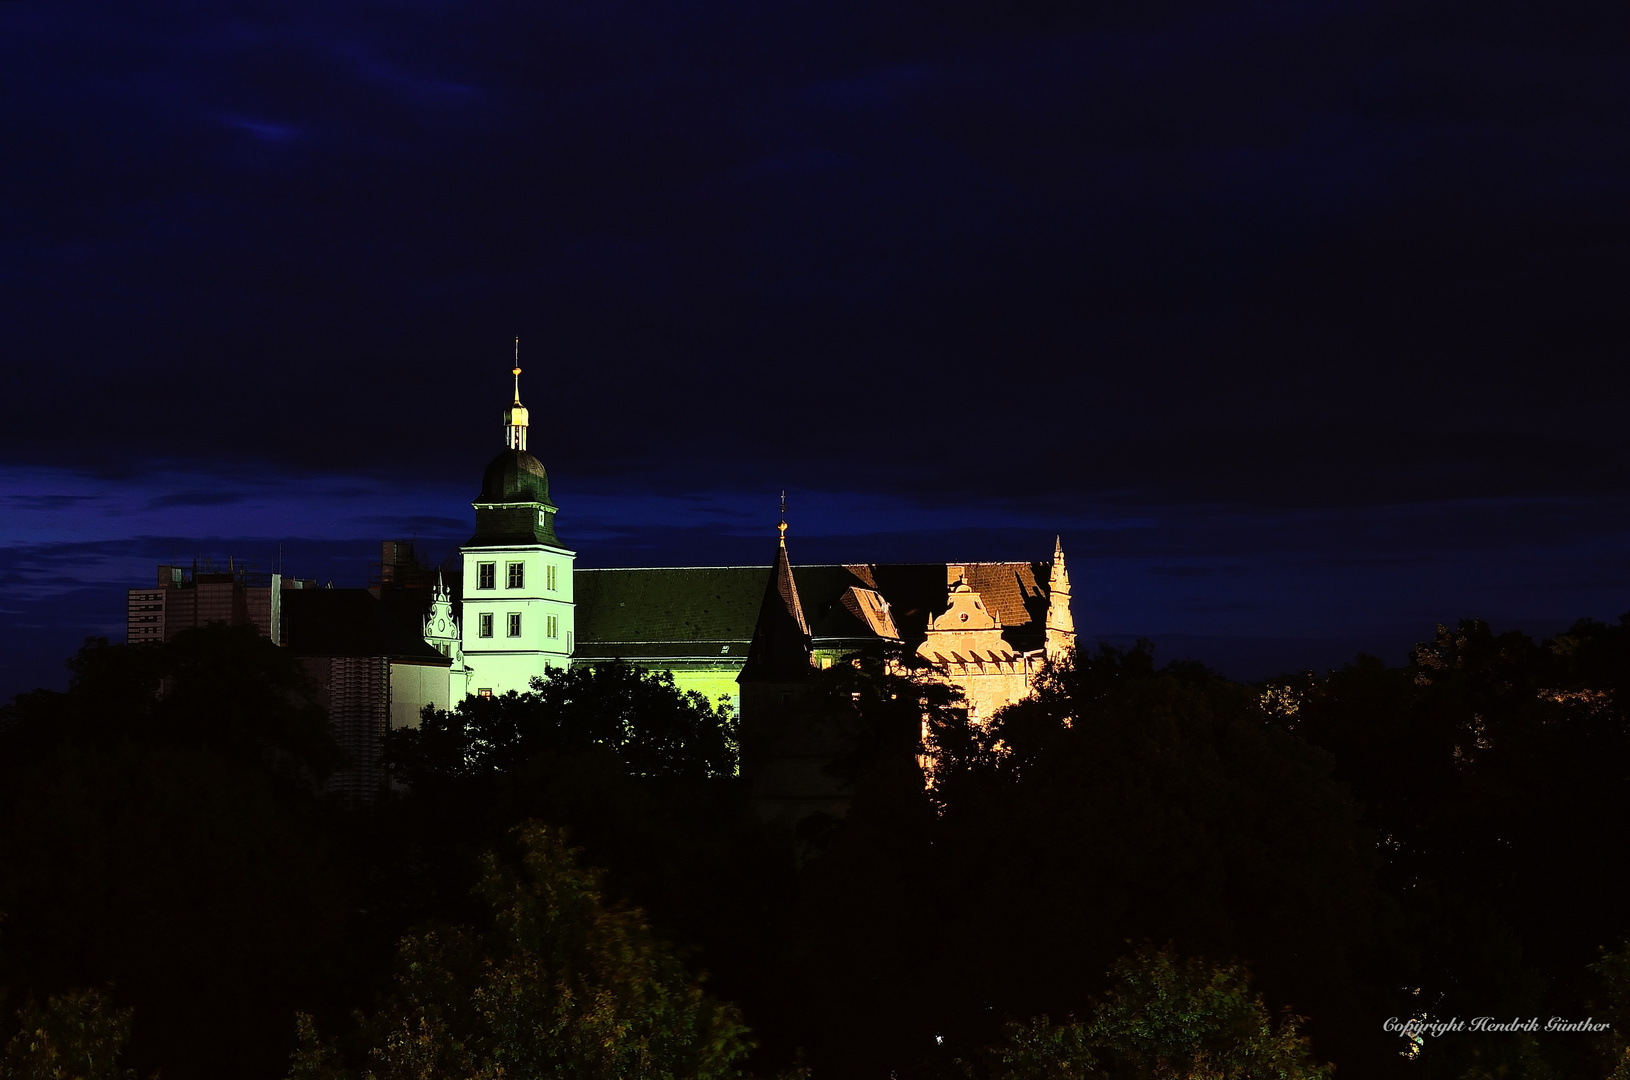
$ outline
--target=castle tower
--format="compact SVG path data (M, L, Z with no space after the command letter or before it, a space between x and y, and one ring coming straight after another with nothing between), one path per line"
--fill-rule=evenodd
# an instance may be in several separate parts
M786 818L794 822L816 811L839 816L846 812L850 795L845 785L824 770L851 749L844 722L811 693L815 689L810 633L790 565L785 540L786 527L784 499L780 535L745 664L739 675L741 774L748 784L755 807L765 819Z
M1045 642L1045 654L1048 660L1057 662L1075 646L1075 634L1070 601L1070 586L1060 537L1055 538L1055 548L1049 580L1049 599L1046 619Z
M463 548L462 645L470 693L500 695L511 690L526 692L533 677L567 664L576 642L572 582L575 553L561 545L553 526L557 508L549 496L548 477L542 464L526 448L529 414L519 400L518 338L514 400L503 416L506 447L485 469L481 490L474 502L476 531Z
M744 667L738 678L743 687L743 709L747 708L745 685L751 683L791 683L807 680L811 670L811 634L803 612L790 566L785 539L787 527L783 500L777 550Z

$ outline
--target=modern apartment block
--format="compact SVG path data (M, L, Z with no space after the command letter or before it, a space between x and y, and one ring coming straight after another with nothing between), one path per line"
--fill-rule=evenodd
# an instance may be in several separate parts
M285 577L281 574L253 571L230 562L224 570L210 560L194 560L191 565L159 565L154 587L127 589L127 641L132 644L165 642L183 630L219 621L234 626L251 626L274 643L282 644L287 637L282 610L282 594L287 590L316 588L316 581Z

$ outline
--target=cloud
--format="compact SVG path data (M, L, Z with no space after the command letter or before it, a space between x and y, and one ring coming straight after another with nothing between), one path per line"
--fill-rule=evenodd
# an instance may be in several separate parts
M148 501L149 508L160 509L171 507L224 505L243 501L245 497L241 492L195 491L158 495L153 497Z
M45 512L82 510L87 508L86 504L97 502L102 497L95 495L16 494L3 496L4 501L20 510Z
M273 143L286 143L298 138L302 131L294 125L280 124L243 118L226 118L225 123L229 126L248 132L264 142Z

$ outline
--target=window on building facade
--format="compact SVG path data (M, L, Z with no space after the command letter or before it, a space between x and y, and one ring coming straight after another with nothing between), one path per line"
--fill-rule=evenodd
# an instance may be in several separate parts
M508 636L513 637L519 637L521 634L521 613L517 612L508 613Z
M558 625L558 616L550 615L546 617L546 631L547 637L553 639L557 637Z
M524 562L512 562L507 564L507 587L512 589L524 587Z
M495 587L495 563L489 562L478 563L478 580L477 587L481 589L491 589Z
M557 571L555 565L551 564L546 567L546 587L548 591L555 591L557 587L557 583L556 575Z
M490 699L493 695L492 688L481 688L477 691L478 697Z
M574 638L574 633L571 631L567 631L567 651L571 652L575 651Z
M493 636L493 617L491 613L484 613L479 615L478 635L483 638L489 638Z

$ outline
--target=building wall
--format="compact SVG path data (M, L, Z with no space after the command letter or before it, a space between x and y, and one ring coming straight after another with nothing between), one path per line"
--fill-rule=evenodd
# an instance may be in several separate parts
M334 737L347 761L330 777L327 789L355 802L369 802L383 784L381 753L384 734L390 721L390 664L379 657L308 657L300 661L318 686L318 700L327 710Z
M983 671L976 665L956 666L941 672L942 677L962 691L970 717L986 722L1000 709L1023 699L1030 694L1032 673L1030 664L1021 658L1010 663L996 664L987 663Z
M390 664L390 689L389 725L391 729L416 728L420 725L422 711L427 705L444 711L451 707L448 669L440 665L422 664L395 661Z
M127 594L127 643L134 644L162 643L165 639L165 592L161 589L128 589Z
M736 712L740 712L740 694L737 678L740 671L740 664L700 667L677 667L671 666L661 669L672 672L676 687L682 691L697 691L717 706L727 701Z
M463 595L461 625L464 660L471 673L467 683L472 694L487 690L498 696L511 690L527 692L532 677L542 674L547 667L562 667L568 663L575 640L572 570L574 557L564 549L541 545L523 545L514 547L468 547L463 549ZM481 564L493 564L493 587L481 588ZM520 564L523 573L521 586L509 586L509 565ZM520 614L520 635L509 635L510 615ZM491 637L481 637L482 615L491 615ZM549 618L555 619L554 635L549 634ZM554 568L553 588L549 580L549 568Z
M269 585L255 586L246 584L241 573L191 574L179 567L160 566L157 587L127 590L127 641L132 644L165 642L181 631L219 622L234 626L250 625L275 644L282 644L281 591L286 586L279 574L269 574Z

